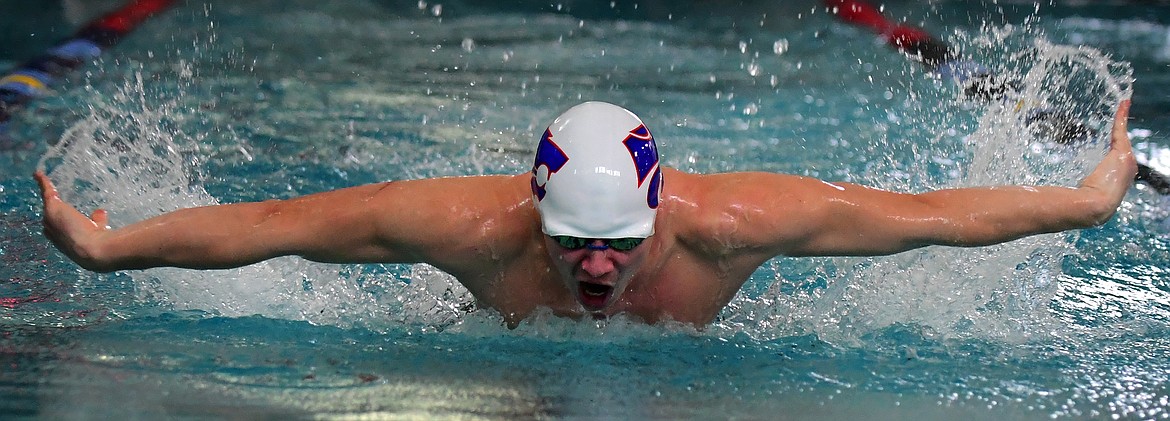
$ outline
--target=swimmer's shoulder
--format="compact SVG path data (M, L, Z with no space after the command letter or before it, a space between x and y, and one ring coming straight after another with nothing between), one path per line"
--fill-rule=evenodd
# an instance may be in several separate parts
M799 236L802 231L801 225L814 210L821 190L829 190L832 186L817 179L778 173L756 172L737 172L706 174L689 174L681 172L664 173L664 209L660 209L660 217L667 214L670 222L665 226L678 237L680 241L708 254L719 255L727 253L729 244L738 244L745 247L762 246L780 238Z
M404 196L412 202L428 205L448 204L457 208L463 206L482 207L507 206L515 202L531 199L530 175L526 173L518 175L485 175L440 177L382 182L381 189L391 192L391 194Z
M514 260L527 254L535 241L539 239L539 217L532 202L529 174L444 177L402 182L411 185L411 200L395 200L392 205L408 212L430 213L435 217L424 219L429 225L411 228L420 234L416 241L420 246L418 252L424 260L450 273L466 274L481 271L484 265L491 265ZM386 212L387 217L393 218L400 212Z
M780 173L758 172L735 172L704 174L691 174L672 169L664 175L664 195L672 196L679 202L705 205L694 209L706 212L724 212L726 207L758 206L762 204L773 204L800 200L802 196L813 194L815 189L829 185L817 179Z
M465 176L433 179L443 185L434 200L442 201L451 213L453 224L488 224L505 229L529 229L538 216L532 200L531 175L526 173L517 175L495 175Z

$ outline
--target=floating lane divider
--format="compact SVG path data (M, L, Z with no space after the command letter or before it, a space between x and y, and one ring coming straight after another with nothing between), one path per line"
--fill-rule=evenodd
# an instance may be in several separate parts
M60 78L95 59L105 50L113 46L147 19L174 4L175 0L136 0L89 23L69 38L57 44L41 55L0 76L0 137L4 136L13 114L17 108L48 93L48 89Z
M964 93L968 98L986 100L1004 100L1019 87L1015 82L994 77L990 70L976 62L964 60L944 42L918 27L890 22L877 8L862 0L823 0L824 4L832 14L847 23L867 28L878 34L887 44L920 63L929 71L937 74L944 79L949 79L964 87ZM1054 128L1053 139L1061 143L1076 143L1094 135L1092 130L1066 116L1045 109L1030 109L1026 119L1027 123L1045 123ZM1161 195L1170 195L1170 176L1162 174L1144 163L1139 162L1135 181L1144 182ZM1022 109L1023 101L1016 101L1016 111Z
M979 79L989 79L991 75L989 70L976 62L961 59L947 44L921 28L909 25L891 22L875 7L865 1L857 0L823 0L829 11L844 22L867 28L880 35L887 44L922 64L929 71L934 72L945 79L950 79L960 84ZM967 96L987 99L1001 98L1013 87L1009 84L999 83L992 86L982 83L967 85L966 92Z

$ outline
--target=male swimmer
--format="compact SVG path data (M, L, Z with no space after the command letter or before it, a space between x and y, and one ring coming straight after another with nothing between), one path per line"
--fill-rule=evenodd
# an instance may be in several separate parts
M774 173L744 172L701 175L661 167L654 138L642 121L627 109L603 102L587 102L573 107L555 119L540 138L531 173L397 181L346 188L289 199L182 209L116 229L107 228L107 214L99 208L89 218L61 200L49 179L40 171L35 175L43 194L45 234L61 251L86 269L102 272L166 266L189 268L232 268L284 255L296 255L322 263L429 263L455 276L476 298L480 306L497 310L511 327L542 307L570 318L605 317L623 313L649 323L672 320L701 327L711 322L758 266L775 256L885 255L930 245L982 246L1031 235L1100 225L1113 216L1137 171L1126 130L1129 100L1116 110L1110 151L1077 188L1006 186L941 190L917 194L894 193L856 185Z

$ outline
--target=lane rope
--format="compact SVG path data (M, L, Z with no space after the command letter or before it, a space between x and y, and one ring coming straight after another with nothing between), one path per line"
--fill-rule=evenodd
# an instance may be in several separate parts
M72 36L58 43L42 54L18 66L0 77L0 136L4 135L16 110L31 101L48 94L51 87L64 76L97 58L103 51L112 47L149 18L173 5L175 0L135 0L86 24Z

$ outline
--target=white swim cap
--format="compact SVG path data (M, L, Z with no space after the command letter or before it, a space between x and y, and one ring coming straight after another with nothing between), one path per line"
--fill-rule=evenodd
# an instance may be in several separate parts
M541 214L543 233L552 236L561 235L592 239L645 238L653 234L662 181L657 150L653 137L640 119L625 108L603 102L586 102L573 107L557 117L544 133L537 148L533 169L532 188L537 208Z

